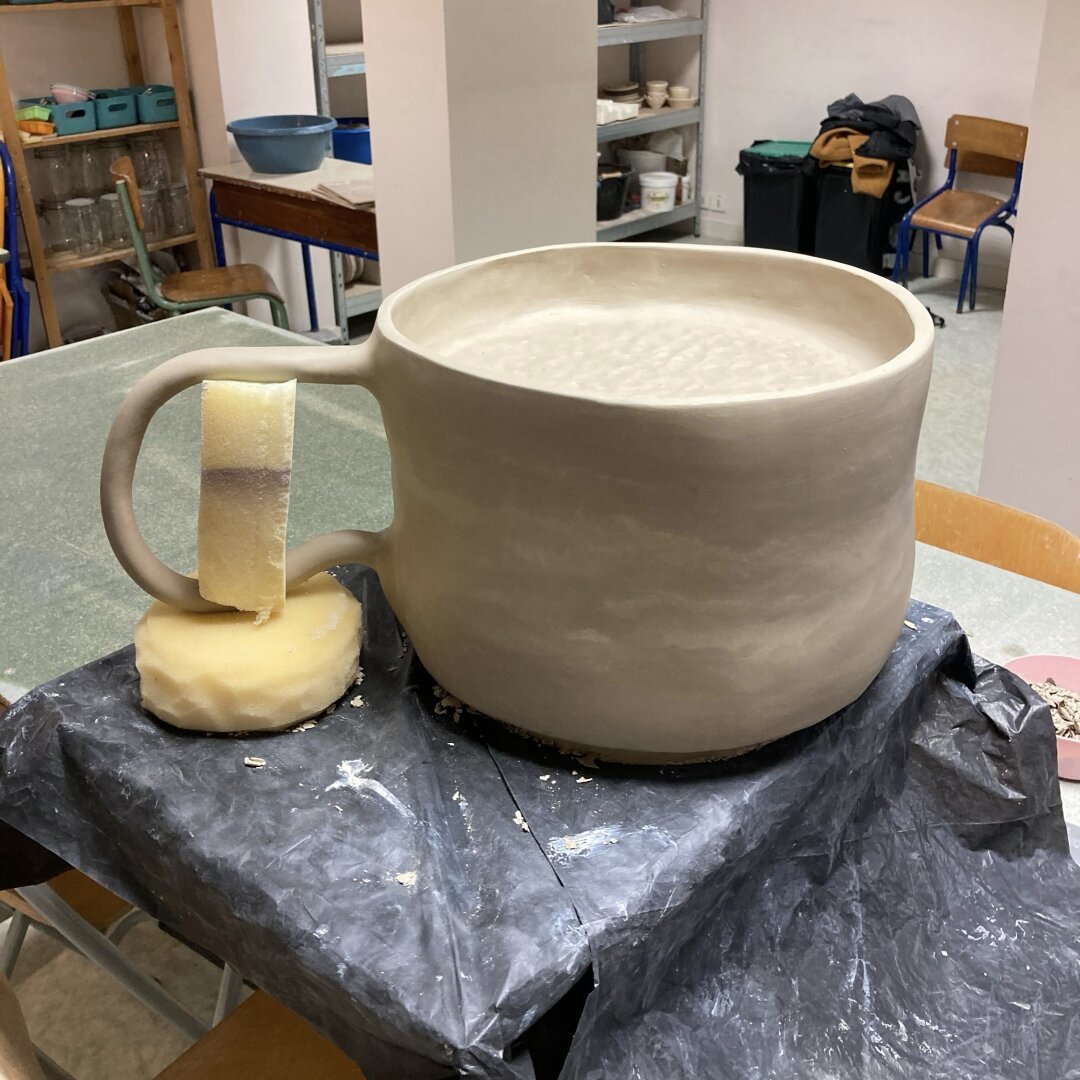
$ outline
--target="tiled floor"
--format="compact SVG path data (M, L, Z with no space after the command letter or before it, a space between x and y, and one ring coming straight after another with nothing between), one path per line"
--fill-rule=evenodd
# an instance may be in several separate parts
M13 978L34 1038L55 1060L81 1080L145 1080L155 1075L184 1048L183 1037L112 984L110 979L88 963L32 930ZM977 489L1003 295L987 288L980 292L980 307L974 312L956 316L954 282L916 281L912 290L935 312L944 316L947 324L936 335L935 364L918 459L919 476L970 492ZM124 950L198 1015L208 1017L213 1009L218 970L149 924L134 929L124 943ZM1068 816L1080 824L1080 785L1064 785Z

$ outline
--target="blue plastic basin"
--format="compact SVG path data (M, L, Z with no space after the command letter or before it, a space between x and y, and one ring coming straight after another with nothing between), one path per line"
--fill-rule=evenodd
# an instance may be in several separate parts
M285 174L312 171L320 166L331 147L331 133L338 123L332 118L314 115L291 115L252 116L227 123L227 130L234 135L238 149L254 172L270 174Z
M335 158L372 165L370 128L366 117L338 117L338 126L332 137Z

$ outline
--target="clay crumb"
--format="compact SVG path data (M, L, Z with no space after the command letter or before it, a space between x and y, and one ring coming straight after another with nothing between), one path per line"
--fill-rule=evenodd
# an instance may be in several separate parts
M572 770L572 771L571 775L575 776L579 775L578 774L577 770Z
M609 837L607 841L610 844L616 844L618 843L618 839L614 837Z
M563 837L564 847L569 850L577 849L578 843L574 837L568 836Z
M343 809L340 805L334 804L334 808L339 812L343 813Z
M550 774L544 774L539 776L540 781L548 781L550 778Z
M514 824L518 825L524 832L530 832L529 827L519 808L515 813L513 820Z
M290 732L300 732L308 730L317 726L317 720L313 719L308 719L289 729Z
M592 782L593 778L590 776L580 776L576 781L577 784L583 784L587 783Z
M336 703L330 705L325 711L325 715L332 715L336 707Z
M358 686L362 684L364 679L364 673L363 668L359 669L356 677L354 681L354 685Z
M349 701L350 706L358 708L363 706L365 702L362 696L358 695L353 698Z
M404 887L409 888L415 886L417 875L416 871L410 871L397 874L395 880Z
M462 797L459 791L456 790L452 796L452 801L460 801Z
M916 630L917 628L916 624L908 620L904 620L904 626L913 630Z
M263 768L267 763L265 759L261 757L251 756L246 756L243 760L244 765L251 768Z

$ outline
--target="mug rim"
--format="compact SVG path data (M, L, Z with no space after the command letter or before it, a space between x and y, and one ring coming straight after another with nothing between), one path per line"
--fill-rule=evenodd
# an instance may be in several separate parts
M379 307L374 329L385 339L437 366L456 375L523 392L574 401L630 408L686 409L771 402L804 400L868 386L892 379L930 357L935 334L934 322L925 306L909 290L881 276L847 264L793 252L741 246L652 243L633 244L635 250L715 252L722 258L746 258L819 264L872 283L901 304L912 323L913 341L887 360L857 373L806 387L736 393L700 394L688 397L653 395L626 397L613 393L595 393L534 386L457 366L447 358L409 338L394 322L394 309L402 300L434 281L485 264L516 259L543 252L604 248L626 250L619 242L585 242L568 244L546 245L506 252L463 262L422 276L395 290Z

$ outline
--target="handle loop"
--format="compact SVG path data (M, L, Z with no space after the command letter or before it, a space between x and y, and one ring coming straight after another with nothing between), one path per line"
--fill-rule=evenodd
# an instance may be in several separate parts
M268 349L206 349L177 356L155 367L130 390L113 420L103 455L100 490L101 508L106 534L121 566L144 591L167 604L194 612L232 610L204 599L199 593L197 579L177 573L155 557L138 528L133 506L132 487L138 455L151 417L166 402L184 389L208 379L272 382L296 379L300 382L361 385L370 390L373 383L373 354L369 341L355 347L287 347ZM341 562L359 562L374 566L378 560L383 534L357 530L343 530L311 539L286 554L287 588Z

